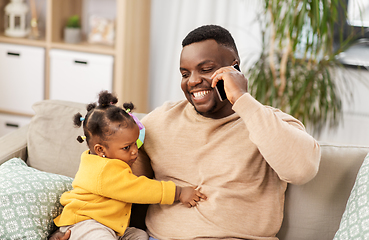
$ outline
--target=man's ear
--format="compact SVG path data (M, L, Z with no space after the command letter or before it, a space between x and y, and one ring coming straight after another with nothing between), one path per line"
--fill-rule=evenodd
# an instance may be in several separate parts
M103 145L99 144L95 144L94 147L94 151L97 155L101 157L105 156L105 147Z

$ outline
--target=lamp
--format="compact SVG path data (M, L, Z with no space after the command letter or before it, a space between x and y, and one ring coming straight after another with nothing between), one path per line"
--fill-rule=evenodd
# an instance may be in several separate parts
M22 1L24 0L11 0L11 2L5 6L5 19L6 17L5 26L5 35L12 37L26 37L29 31L26 27L26 15L29 9L27 5Z

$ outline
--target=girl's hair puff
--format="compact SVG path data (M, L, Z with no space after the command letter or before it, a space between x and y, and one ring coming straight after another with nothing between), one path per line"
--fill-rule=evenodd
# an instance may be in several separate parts
M91 138L95 137L99 138L100 143L103 144L108 139L110 135L114 134L117 128L111 128L111 123L118 123L120 127L130 127L136 125L134 119L123 109L130 110L134 109L134 105L131 103L123 103L124 109L119 107L115 106L118 101L117 97L107 91L102 91L99 93L98 104L94 103L91 103L86 106L87 112L86 116L84 117L79 113L75 114L73 118L74 125L77 127L81 127L83 122L83 128L87 144L89 144ZM84 137L78 136L77 140L80 142L84 141Z

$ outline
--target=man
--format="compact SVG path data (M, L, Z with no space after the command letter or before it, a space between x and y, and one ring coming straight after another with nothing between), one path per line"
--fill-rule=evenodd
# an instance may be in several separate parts
M232 66L240 63L238 52L231 34L221 26L207 25L198 28L189 33L182 42L183 47L180 59L180 71L182 75L181 87L187 99L174 103L167 103L148 114L142 121L146 129L146 139L138 160L132 168L135 174L154 177L158 180L171 180L180 186L196 186L209 198L205 201L200 201L195 208L185 208L178 204L168 206L150 205L146 217L147 232L154 239L275 239L282 223L285 191L288 183L297 184L305 184L317 174L320 158L320 146L306 131L302 123L277 109L262 105L248 93L248 83L246 77ZM227 99L221 102L214 87L219 80L223 81Z

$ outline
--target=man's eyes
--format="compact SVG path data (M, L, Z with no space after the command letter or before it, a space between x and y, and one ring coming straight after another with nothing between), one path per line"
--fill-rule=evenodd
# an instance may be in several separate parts
M202 73L209 73L213 71L215 69L212 67L208 67L204 68L201 68L199 71ZM189 72L182 72L182 74L181 72L182 78L187 78L191 75L190 74Z
M182 78L186 78L190 75L188 73L182 73Z
M202 71L208 73L206 72L210 72L214 69L212 68L203 68Z

